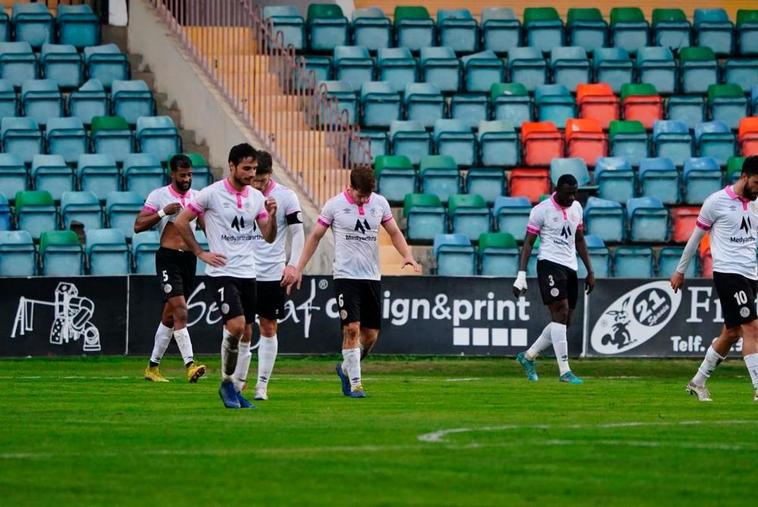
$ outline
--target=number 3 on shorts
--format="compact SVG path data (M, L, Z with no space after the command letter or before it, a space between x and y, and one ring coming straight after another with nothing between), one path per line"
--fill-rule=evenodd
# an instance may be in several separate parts
M554 279L552 274L551 274L549 275L548 276L549 286L553 287L555 284Z

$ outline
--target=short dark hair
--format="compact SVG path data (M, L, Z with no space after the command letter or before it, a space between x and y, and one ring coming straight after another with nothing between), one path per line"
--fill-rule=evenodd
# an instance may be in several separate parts
M262 150L257 150L257 161L258 163L256 171L256 175L267 174L272 173L273 168L272 165L272 157L270 153Z
M363 194L369 194L374 191L376 181L373 169L367 166L360 166L351 170L350 177L350 186L356 190Z
M560 176L556 184L556 188L560 187L564 185L569 186L578 186L578 182L574 176L570 174L565 174Z
M755 155L746 157L743 163L742 167L741 172L749 176L754 176L758 175L758 156Z
M245 159L250 158L257 159L257 151L248 143L242 143L232 147L230 150L228 160L231 163L236 166Z
M169 165L171 172L175 172L179 168L192 168L192 161L187 155L183 154L177 154L172 156L169 162Z

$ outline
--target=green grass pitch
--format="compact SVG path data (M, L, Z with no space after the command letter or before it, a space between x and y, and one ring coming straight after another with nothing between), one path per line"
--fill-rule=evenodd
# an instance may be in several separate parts
M571 366L587 382L582 386L559 385L553 360L539 361L540 382L528 383L513 359L448 358L440 359L370 357L362 366L368 399L343 398L334 368L336 358L280 358L269 389L270 400L251 411L224 409L217 395L218 381L217 358L206 357L211 372L197 386L184 383L178 358L164 359L163 372L174 380L168 384L151 384L140 379L146 358L85 358L0 360L0 505L9 506L172 505L196 506L327 505L660 506L758 505L755 476L758 462L758 409L743 362L736 357L721 366L710 383L714 403L700 403L685 394L683 387L698 365L696 361L574 360Z

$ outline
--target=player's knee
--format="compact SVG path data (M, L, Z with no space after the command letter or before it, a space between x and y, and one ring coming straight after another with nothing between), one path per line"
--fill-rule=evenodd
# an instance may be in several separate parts
M180 327L186 326L188 319L188 308L184 305L179 305L174 308L173 315L173 320L175 324Z
M742 325L742 329L743 339L758 340L758 320L754 320L750 322Z
M270 337L274 336L277 332L277 322L274 320L265 319L261 318L259 321L260 331L262 336Z
M232 335L236 337L242 337L245 332L245 324L244 317L239 317L228 320L225 325L228 332Z

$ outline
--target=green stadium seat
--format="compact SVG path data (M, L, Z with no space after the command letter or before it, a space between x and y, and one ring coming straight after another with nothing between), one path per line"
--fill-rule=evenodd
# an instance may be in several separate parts
M45 276L76 276L84 274L84 257L81 243L78 236L74 231L67 230L65 231L49 231L41 233L39 250L40 266L40 275Z
M511 234L505 233L493 233L482 233L478 239L478 251L480 268L479 273L484 276L514 277L517 274L520 254L517 242Z

